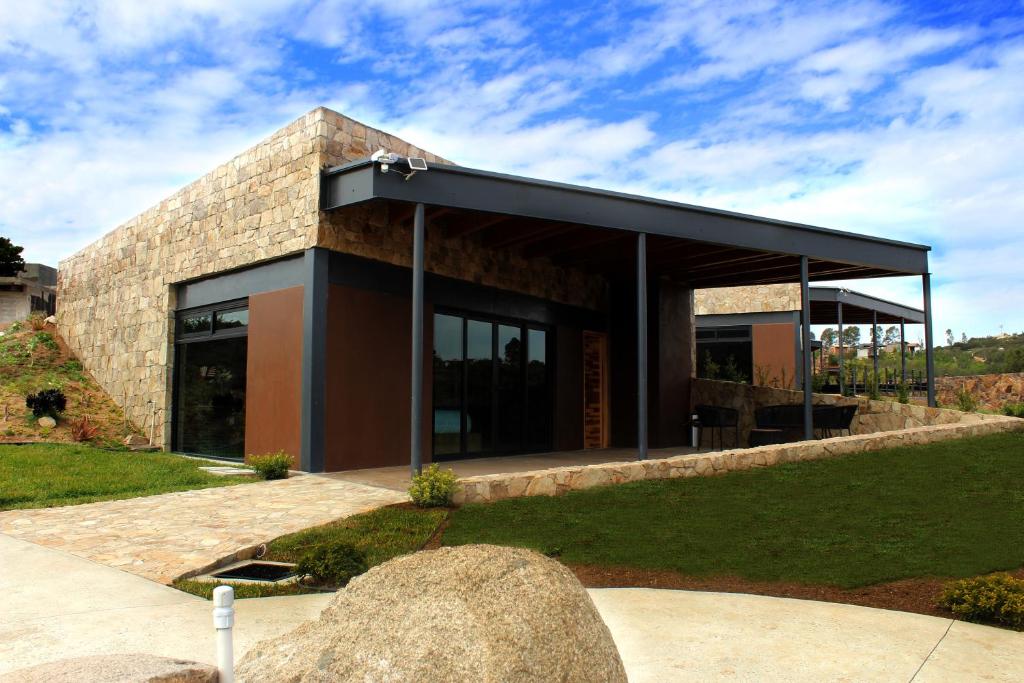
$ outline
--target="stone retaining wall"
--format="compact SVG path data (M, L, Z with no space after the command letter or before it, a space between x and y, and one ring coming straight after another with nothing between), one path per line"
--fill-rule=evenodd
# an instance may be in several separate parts
M792 311L801 310L800 289L799 283L786 283L788 284L760 285L695 290L695 307L697 315Z
M645 480L710 476L789 462L815 460L902 446L927 444L952 439L1014 431L1024 431L1024 419L995 416L977 416L984 419L961 423L914 427L907 429L793 443L679 456L645 461L618 462L574 467L563 467L527 472L479 476L460 479L461 486L455 497L455 504L491 502L503 499L535 495L551 496L598 486Z
M957 406L957 392L964 389L971 393L977 401L980 408L999 412L1006 404L1024 402L1024 373L1007 373L966 376L946 376L936 378L936 397L942 405Z
M932 425L981 422L989 417L984 415L885 400L871 400L865 397L844 397L833 394L814 394L813 401L816 405L858 405L858 410L851 426L852 434L867 434ZM803 393L799 391L713 380L694 379L691 384L691 405L705 404L733 408L739 412L740 436L740 446L747 445L750 431L755 425L754 412L758 408L771 405L803 404ZM726 445L735 446L732 429L723 429L723 440Z

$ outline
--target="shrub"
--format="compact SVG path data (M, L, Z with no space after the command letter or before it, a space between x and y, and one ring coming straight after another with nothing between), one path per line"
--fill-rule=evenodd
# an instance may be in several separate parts
M881 396L879 386L877 381L872 380L869 384L868 389L868 398L871 400L880 400Z
M78 442L83 442L92 440L97 434L99 430L98 426L91 423L87 415L82 418L72 421L70 425L71 434L73 439Z
M1024 580L1016 579L1004 573L949 582L940 597L939 604L965 620L998 622L1019 630L1024 630Z
M8 331L12 333L20 332L24 327L23 323L19 321L15 321L8 327Z
M1024 418L1024 403L1007 403L1003 408L1003 413L1008 416L1022 418Z
M903 381L896 384L897 398L898 402L902 404L909 404L910 400L910 383Z
M32 314L28 319L28 323L32 330L37 331L43 330L46 326L45 317L40 314Z
M38 418L48 415L55 418L66 409L66 398L62 391L58 389L46 389L34 394L29 394L26 398L26 405L32 412L34 416Z
M821 393L827 384L828 380L828 376L827 373L814 373L812 376L812 391L815 393Z
M297 564L297 570L300 574L311 578L318 583L328 584L340 587L347 585L350 580L367 570L367 561L365 555L351 544L343 541L333 541L318 546L302 556Z
M52 351L57 351L59 348L57 341L50 332L41 331L35 333L30 340L30 345L34 348L37 346L42 346Z
M978 406L977 401L971 392L964 387L961 387L956 393L957 405L958 409L963 412L973 412L977 410Z
M456 474L450 469L441 471L437 464L433 464L426 470L414 476L408 491L413 503L421 507L437 507L450 505L455 492L458 486Z
M254 456L250 456L248 463L262 478L268 480L283 479L287 478L289 469L291 468L293 462L292 457L283 451L277 453Z

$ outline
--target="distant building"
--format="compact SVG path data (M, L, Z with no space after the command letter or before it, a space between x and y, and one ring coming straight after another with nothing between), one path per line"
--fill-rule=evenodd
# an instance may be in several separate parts
M15 277L0 277L0 325L28 318L33 312L47 316L54 315L56 308L57 269L39 263L30 263Z

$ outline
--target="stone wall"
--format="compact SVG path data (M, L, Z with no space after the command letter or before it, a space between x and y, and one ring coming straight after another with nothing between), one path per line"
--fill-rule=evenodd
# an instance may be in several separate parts
M1024 419L985 415L985 419L958 423L913 427L905 429L786 444L686 455L642 461L619 462L462 478L454 500L456 504L493 502L502 499L534 495L557 495L598 486L645 480L709 476L785 463L823 459L889 448L932 443L952 439L1014 431L1024 431Z
M936 397L942 405L957 406L957 392L964 389L970 392L977 401L980 408L999 412L1006 404L1024 402L1024 373L1008 373L967 376L946 376L936 378Z
M428 217L425 245L425 268L428 272L595 310L601 309L605 306L606 282L602 276L585 274L582 270L555 266L546 258L524 259L519 248L490 249L481 245L482 233L461 237L449 237L444 234L445 218L432 219ZM386 206L358 206L322 214L318 240L319 246L406 267L411 267L412 241L412 222L392 215Z
M800 291L800 283L761 285L695 290L696 315L791 311L801 310Z
M858 405L858 410L850 428L853 434L867 434L918 427L948 424L972 424L988 420L996 416L963 412L884 400L873 400L863 397L843 397L832 394L815 394L812 401L817 405ZM733 408L739 412L740 436L740 445L747 445L750 430L755 426L754 409L770 405L803 404L803 393L799 391L713 380L695 379L691 386L691 405L705 404ZM726 445L734 445L732 430L723 429L723 438Z
M145 428L152 402L155 409L158 441L167 444L170 434L170 397L175 283L298 252L317 244L320 219L318 212L320 169L367 156L374 148L385 147L400 154L439 159L405 142L319 107L122 225L59 264L57 328L84 365L138 426Z

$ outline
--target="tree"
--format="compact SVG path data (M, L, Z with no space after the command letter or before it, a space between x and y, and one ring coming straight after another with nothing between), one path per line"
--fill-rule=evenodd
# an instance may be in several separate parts
M953 333L951 329L946 329L945 333L947 344L947 346L953 346L955 342L955 338Z
M965 332L963 332L961 336L961 341L964 345L968 343L968 338Z
M899 328L894 325L889 327L885 331L883 341L882 343L886 345L891 344L895 344L899 342Z
M843 329L843 343L845 347L855 347L860 344L861 334L859 326L850 326Z
M829 349L836 345L837 338L837 334L835 330L831 328L827 328L821 332L820 339L824 348Z
M8 237L0 237L0 276L10 277L17 276L25 267L25 263L21 255L23 247L14 245Z

